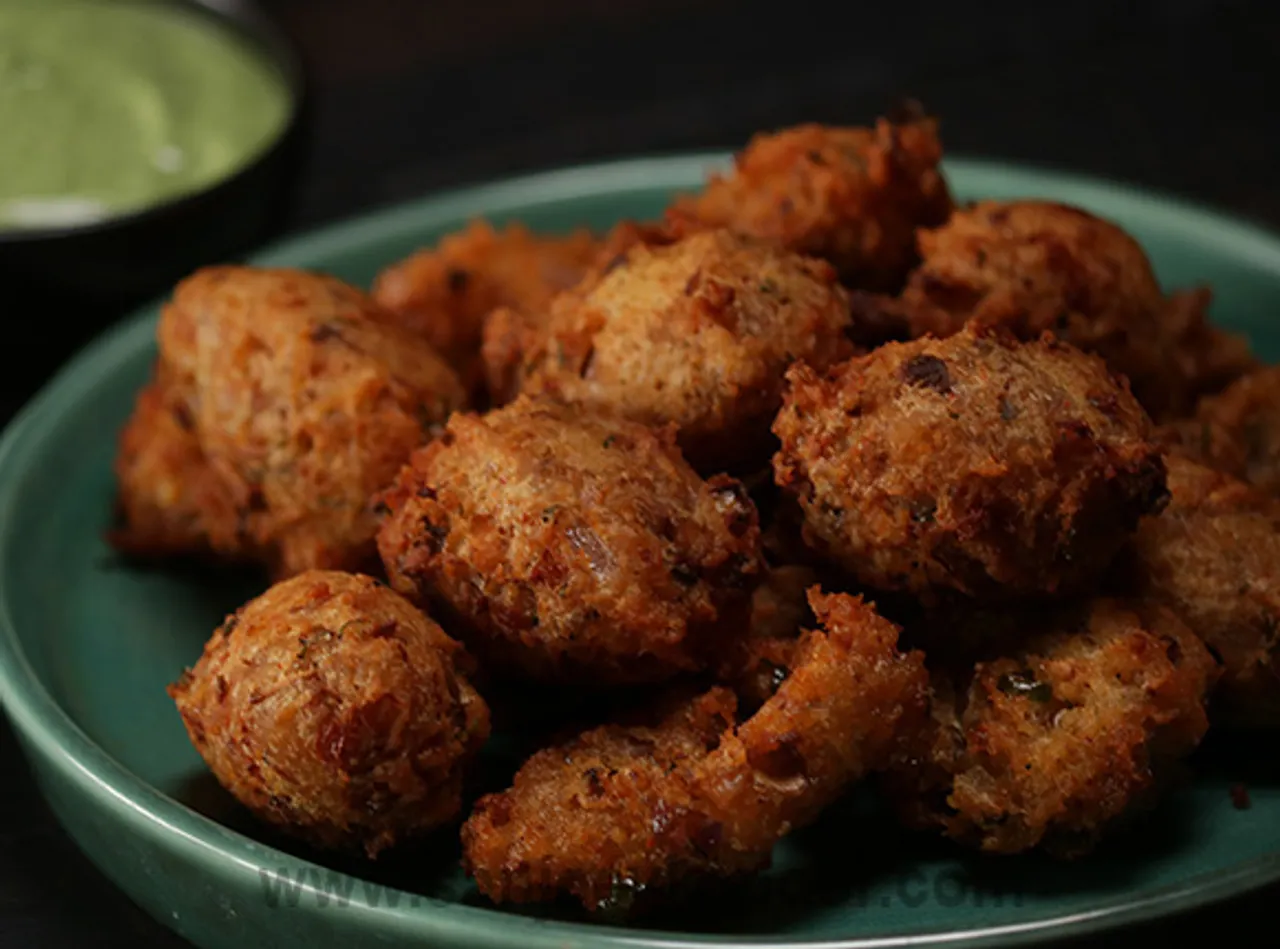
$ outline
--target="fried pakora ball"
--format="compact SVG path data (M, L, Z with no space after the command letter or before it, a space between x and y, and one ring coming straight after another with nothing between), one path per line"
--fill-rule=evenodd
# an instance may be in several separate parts
M455 414L442 438L416 453L381 499L388 512L378 535L379 551L394 587L431 608L485 660L514 677L595 685L663 680L681 671L705 669L727 639L744 629L761 564L757 514L739 481L720 475L703 482L682 458L671 434L613 416L585 414L573 407L525 398L482 416Z
M938 165L942 154L935 120L919 117L899 124L881 118L873 128L845 128L808 124L754 137L736 158L732 173L712 177L702 194L679 199L667 212L666 221L677 232L720 227L780 245L788 250L830 261L849 286L875 290L895 290L916 260L915 229L944 223L953 204Z
M1280 366L1269 366L1245 375L1219 394L1202 399L1192 417L1171 424L1164 432L1171 437L1176 451L1248 482L1270 495L1280 495Z
M1023 339L1037 339L1047 330L1083 350L1101 355L1113 371L1127 376L1137 399L1157 418L1175 417L1189 411L1200 394L1221 388L1254 363L1244 340L1215 329L1207 320L1208 290L1190 291L1165 298L1141 245L1119 227L1077 208L1044 201L984 201L956 211L945 225L918 234L922 262L912 273L900 298L875 304L864 297L855 301L855 312L883 310L896 314L914 335L948 336L969 322L1007 328Z
M1217 695L1222 710L1234 723L1273 726L1280 724L1280 542L1280 503L1232 477L1174 455L1167 458L1170 504L1160 516L1144 519L1135 536L1131 554L1132 589L1139 595L1161 602L1178 615L1221 659L1224 671Z
M921 654L897 651L898 630L860 600L846 595L822 596L814 589L811 602L823 629L804 634L786 680L756 714L735 728L736 705L732 692L721 687L679 706L649 728L612 724L586 732L567 744L538 752L517 772L510 790L480 799L462 831L464 864L483 894L496 902L539 902L567 893L594 911L638 895L666 897L707 878L735 876L767 867L774 844L791 830L808 823L855 780L890 763L902 734L920 728L928 682Z
M1048 617L1032 614L1027 623L1038 631L1014 652L978 663L966 679L935 671L930 717L906 756L885 777L889 798L911 827L939 830L964 844L992 852L1015 853L1039 847L1060 856L1075 856L1092 848L1107 827L1149 801L1168 765L1194 750L1208 727L1205 702L1218 673L1216 663L1202 643L1170 612L1154 605L1138 609L1121 601L1102 599L1069 606Z
M524 391L612 411L651 425L677 423L681 448L699 470L724 470L766 457L770 450L769 425L780 404L785 369L798 359L823 367L852 354L848 301L827 263L800 257L720 231L707 231L664 246L637 242L585 291L575 290L557 298L536 344L527 352Z
M488 403L492 406L502 406L518 396L527 374L533 367L527 364L545 336L553 308L548 300L543 306L498 306L485 319L482 336L481 360ZM627 254L637 245L659 246L671 243L675 239L661 223L624 220L615 225L600 242L592 264L578 282L561 292L562 297L572 296L579 301L606 276L626 261ZM570 304L563 300L557 306L562 310Z
M397 315L401 323L427 340L471 387L481 383L483 371L479 359L483 324L490 311L507 306L519 312L542 311L556 294L577 284L600 250L597 240L584 228L565 236L536 236L520 224L509 224L500 231L484 220L475 220L463 231L445 236L436 247L424 249L380 272L372 289L374 299Z
M275 586L231 615L210 639L199 662L169 689L193 743L221 784L256 815L317 846L376 855L385 848L449 822L460 812L463 771L489 735L489 710L465 677L466 657L460 646L402 597L367 576L311 570Z
M233 523L237 516L235 500L206 461L195 430L190 395L162 378L154 379L139 393L132 416L121 433L114 468L118 484L118 526L108 537L117 550L149 556L180 555L209 551L219 524Z
M281 578L311 568L360 568L376 563L376 518L366 504L372 494L386 486L407 458L466 398L458 379L427 344L391 322L391 317L362 293L333 278L291 270L219 267L205 269L179 284L159 326L160 370L168 390L182 398L165 413L154 394L144 396L125 434L119 467L126 524L118 534L129 548L141 553L149 537L166 539L149 552L173 552L176 540L206 543L223 558L264 562ZM182 504L155 503L180 495Z
M947 339L887 345L821 375L801 364L789 372L790 390L773 429L783 444L774 461L776 481L797 496L804 514L804 538L870 587L929 595L948 588L979 599L1062 592L1086 586L1102 572L1144 514L1158 510L1166 495L1160 451L1148 441L1149 420L1124 386L1109 375L1100 360L1051 339L1022 343L1003 333L969 328Z

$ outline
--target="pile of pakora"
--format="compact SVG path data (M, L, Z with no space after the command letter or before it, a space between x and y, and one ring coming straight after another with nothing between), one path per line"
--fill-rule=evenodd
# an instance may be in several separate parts
M863 129L807 125L754 137L730 168L653 220L619 222L611 232L545 236L479 221L383 271L369 293L318 273L237 266L206 268L179 284L161 317L156 369L119 441L116 548L132 557L257 564L276 584L229 616L170 690L192 741L220 783L257 816L316 847L374 855L430 834L460 834L462 866L493 903L575 900L591 911L656 904L766 868L776 843L866 780L907 827L986 852L1082 855L1149 809L1210 727L1280 726L1280 370L1259 366L1245 341L1211 324L1207 288L1161 289L1142 247L1120 228L1081 209L1043 201L955 203L942 172L937 122L916 112ZM600 697L593 720L540 734L500 787L475 785L477 755L519 704L556 693Z

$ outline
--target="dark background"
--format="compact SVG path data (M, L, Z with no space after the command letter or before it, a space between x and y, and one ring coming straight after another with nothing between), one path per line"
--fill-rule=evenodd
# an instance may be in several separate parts
M798 0L769 4L690 0L263 0L304 51L314 88L315 122L289 230L300 229L445 187L519 171L618 156L741 144L753 130L809 120L862 124L903 96L914 96L942 117L944 141L953 153L1000 157L1084 171L1177 192L1280 228L1280 94L1280 5L1266 0L1191 0L945 3L819 4ZM0 729L0 945L145 949L182 944L116 893L79 855L42 805L6 727ZM1267 911L1280 896L1277 889L1090 945L1108 946L1234 938L1272 929ZM0 373L0 421L22 404L31 384ZM0 312L13 321L41 315L8 313L0 295Z

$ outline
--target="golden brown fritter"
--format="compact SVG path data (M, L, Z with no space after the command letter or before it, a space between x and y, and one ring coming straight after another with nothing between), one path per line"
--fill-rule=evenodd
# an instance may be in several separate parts
M817 571L799 564L774 567L767 570L761 583L753 595L750 622L745 635L732 639L716 666L718 679L733 688L739 700L754 708L770 698L788 674L803 630L812 626L813 615L808 603L807 590L818 582Z
M147 556L184 555L212 550L211 533L221 524L233 522L237 516L235 501L206 461L196 433L190 395L161 377L150 382L138 395L133 413L120 435L114 470L119 485L118 510L119 527L108 536L116 550Z
M298 271L221 267L205 269L181 283L164 311L159 329L160 371L166 386L183 395L187 413L165 421L145 399L127 430L120 463L124 512L152 520L126 522L121 535L137 553L147 537L199 540L226 558L266 562L280 578L311 568L359 568L376 562L376 519L366 502L390 482L402 463L465 398L459 380L427 344L392 323L390 316L362 293L334 279ZM151 499L168 497L179 480L189 503L160 510ZM165 440L138 453L138 442L157 430ZM189 426L204 462L203 471L191 440L176 430ZM200 503L198 531L191 531L191 503ZM156 525L155 516L173 517L173 528ZM149 552L173 552L173 543Z
M881 118L873 128L845 128L808 124L754 137L736 158L732 173L713 176L702 194L679 199L667 213L667 222L677 233L718 226L777 244L791 251L831 261L847 285L872 290L895 290L916 260L915 229L944 223L952 207L947 185L938 168L942 152L934 119L916 118L899 124Z
M766 867L774 844L791 830L808 823L855 780L889 763L904 732L915 733L923 716L927 681L922 654L897 651L898 630L856 597L820 595L815 588L810 601L824 630L805 633L788 677L762 709L736 729L733 693L720 687L678 708L652 727L604 726L534 755L516 774L511 790L481 798L463 829L464 864L482 892L496 902L538 901L569 893L592 911L643 892L650 896L671 892L707 878L734 876Z
M1026 622L1037 631L1017 652L976 664L970 676L954 683L941 673L935 675L930 717L907 756L888 774L885 784L891 801L911 827L939 830L965 844L991 852L1014 853L1040 847L1065 857L1091 850L1106 827L1149 800L1165 767L1193 750L1209 726L1204 703L1217 675L1217 665L1203 644L1172 613L1157 606L1132 607L1123 602L1102 599L1068 606L1051 616L1030 614Z
M983 599L1083 588L1101 573L1144 514L1157 510L1164 499L1164 470L1159 451L1148 440L1149 420L1125 387L1110 376L1100 360L1051 339L1022 344L1006 334L969 328L947 339L887 345L821 376L803 364L789 372L790 390L773 429L783 443L774 461L776 482L795 494L805 514L804 537L868 586L929 596L944 587Z
M1132 590L1168 606L1221 658L1224 669L1218 695L1223 710L1235 723L1280 726L1280 503L1232 477L1171 454L1167 459L1171 503L1160 516L1144 519L1135 536L1130 561Z
M1269 366L1245 375L1221 393L1201 400L1193 416L1169 425L1162 434L1176 451L1248 482L1270 495L1280 495L1280 366Z
M363 851L371 857L393 844L449 822L460 812L463 769L489 736L488 708L465 678L466 658L461 646L399 595L367 576L311 570L275 586L227 618L210 639L199 662L170 689L192 741L220 783L256 815L320 847Z
M851 354L848 302L829 265L738 238L725 231L707 231L672 244L637 243L613 262L607 274L556 299L535 345L525 347L525 391L616 412L650 425L678 424L681 448L700 471L723 470L765 458L770 449L769 425L780 404L784 370L797 359L824 367Z
M1164 296L1142 247L1122 229L1080 209L1046 201L983 201L955 212L945 225L918 234L922 262L912 273L899 300L857 298L853 308L866 320L899 318L914 335L948 336L969 322L1004 327L1030 341L1049 331L1083 350L1101 355L1113 371L1127 376L1135 396L1153 416L1163 419L1187 413L1202 393L1216 391L1254 364L1245 341L1211 327L1205 313L1211 295L1205 289Z
M526 376L533 366L527 365L542 342L551 318L552 307L549 299L539 306L511 304L494 308L484 320L481 347L481 360L487 399L490 406L501 406L512 400L520 392ZM660 224L625 220L613 226L599 243L592 264L573 286L562 291L561 296L579 301L606 276L626 261L628 252L638 245L658 246L671 243L674 237ZM562 309L570 305L563 299L557 306Z
M388 511L377 542L394 587L432 608L485 659L513 676L595 685L662 680L684 670L704 669L726 640L744 629L760 568L760 543L756 512L740 483L722 475L703 482L682 458L670 430L658 431L620 418L587 414L571 407L524 398L484 416L455 414L444 437L416 453L381 500Z
M600 250L597 240L583 228L565 236L536 236L521 224L509 224L500 231L484 220L475 220L462 231L445 236L435 247L424 249L380 272L373 287L373 298L398 316L401 323L427 340L471 387L481 383L482 370L479 360L483 322L491 311L508 306L521 313L543 310L557 293L578 283Z

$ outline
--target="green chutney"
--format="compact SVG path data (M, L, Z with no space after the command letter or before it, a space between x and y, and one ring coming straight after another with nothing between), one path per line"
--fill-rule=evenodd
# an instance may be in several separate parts
M145 208L213 184L254 159L276 138L291 115L291 91L273 63L232 29L173 0L0 0L0 229L81 224Z

